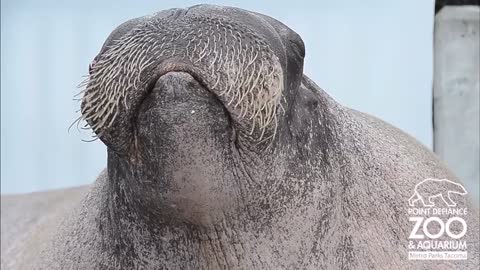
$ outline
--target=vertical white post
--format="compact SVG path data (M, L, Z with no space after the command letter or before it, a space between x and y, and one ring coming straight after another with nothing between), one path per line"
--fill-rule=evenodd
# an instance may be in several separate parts
M460 179L477 204L479 200L479 188L480 176L479 171L480 157L479 134L480 70L480 24L480 6L444 6L435 17L434 60L433 108L434 122L434 150L447 164Z

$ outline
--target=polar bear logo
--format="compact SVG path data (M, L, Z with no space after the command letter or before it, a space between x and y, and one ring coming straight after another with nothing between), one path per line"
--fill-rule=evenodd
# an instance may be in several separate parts
M463 195L468 194L464 187L460 184L454 182L447 179L437 179L429 178L422 181L415 186L414 190L414 194L410 197L408 201L410 206L413 207L416 201L421 201L424 207L431 207L435 206L434 197L441 197L442 199L448 207L452 207L456 206L456 202L449 196L453 193Z

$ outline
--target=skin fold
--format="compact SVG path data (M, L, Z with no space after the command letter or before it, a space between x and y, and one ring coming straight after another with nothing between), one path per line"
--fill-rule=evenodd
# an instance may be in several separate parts
M108 148L108 164L94 184L86 187L17 196L2 196L2 268L9 269L476 269L479 265L478 211L466 196L455 197L456 207L468 208L466 241L468 246L468 261L408 261L408 239L413 226L407 211L416 184L427 178L458 180L434 154L408 135L381 120L338 104L303 73L304 45L300 36L277 20L260 14L235 8L201 5L185 9L173 9L128 21L113 31L92 63L81 105L83 118ZM26 211L18 211L14 204L19 200ZM458 224L452 224L452 231L459 231Z

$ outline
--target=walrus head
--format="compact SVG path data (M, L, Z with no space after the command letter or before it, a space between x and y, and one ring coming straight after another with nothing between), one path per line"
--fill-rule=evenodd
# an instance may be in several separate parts
M132 200L149 209L159 209L151 206L162 204L162 212L167 208L180 210L188 220L202 219L217 208L223 213L228 205L235 204L241 188L236 187L243 177L250 178L248 171L255 171L253 159L261 159L265 151L273 151L280 130L285 123L285 114L290 108L289 104L300 85L303 73L304 44L299 35L281 23L267 16L235 8L202 5L184 9L173 9L126 22L113 31L92 63L81 105L83 118L108 148L108 171L110 180L122 189L128 190Z

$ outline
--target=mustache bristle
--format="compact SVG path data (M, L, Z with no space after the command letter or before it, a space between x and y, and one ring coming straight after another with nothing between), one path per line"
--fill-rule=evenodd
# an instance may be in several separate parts
M174 21L163 19L153 19L133 29L110 45L90 68L90 74L79 86L82 90L81 107L82 115L77 121L86 121L98 137L109 129L122 112L129 110L129 94L138 91L144 91L146 78L153 76L154 69L165 59L177 58L187 62L202 72L201 76L208 88L224 102L227 109L240 121L249 122L249 136L256 134L259 142L263 141L266 133L270 134L265 139L270 139L275 136L279 110L283 89L283 74L279 60L265 40L244 26L221 18L183 17Z

